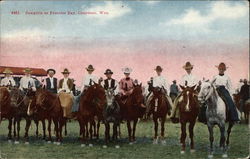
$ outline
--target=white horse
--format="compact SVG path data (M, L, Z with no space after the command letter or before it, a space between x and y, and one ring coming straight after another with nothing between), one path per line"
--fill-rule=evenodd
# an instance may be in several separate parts
M215 88L211 83L207 82L203 82L201 86L201 89L199 93L198 98L201 104L206 104L207 106L206 112L207 124L209 132L210 147L210 151L208 157L211 158L213 157L213 143L214 139L213 132L213 127L217 124L220 129L221 136L220 139L220 147L221 147L223 151L223 155L222 156L223 158L227 157L227 146L228 146L229 142L229 137L231 132L231 128L232 128L234 124L233 122L229 122L229 125L227 131L227 138L226 140L225 133L226 113L226 106L224 102L220 96L218 94ZM225 141L227 145L226 147L225 143Z

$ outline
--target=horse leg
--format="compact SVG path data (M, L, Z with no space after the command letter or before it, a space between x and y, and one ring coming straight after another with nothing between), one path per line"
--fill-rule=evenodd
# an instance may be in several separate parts
M48 135L49 133L48 141L51 142L52 141L51 134L51 121L52 123L51 119L48 119Z
M153 116L154 126L155 135L154 136L154 144L157 144L158 130L158 122L157 117Z
M67 136L67 120L65 123L64 135Z
M31 123L31 119L26 119L25 133L25 136L24 137L27 143L29 141L29 137L28 134Z
M93 136L96 137L97 136L96 129L96 124L95 119L92 124L93 129L94 131L93 130L94 134Z
M110 139L109 136L110 130L110 126L108 122L105 122L105 142L107 145Z
M17 122L17 141L19 141L20 137L20 124L21 120L19 119Z
M213 129L214 125L208 123L208 125L207 123L209 133L210 147L209 158L213 157L213 140L214 142Z
M13 131L14 135L14 138L16 138L16 125L17 121L15 116L13 123L14 123L14 128L13 126L14 131L13 129L14 133Z
M181 152L181 154L184 154L185 153L185 149L186 145L185 146L186 137L187 133L186 135L186 122L181 122L181 137L180 141L182 145Z
M9 118L8 131L9 129L8 138L6 139L11 140L12 138L12 118Z
M86 138L89 138L89 133L88 126L88 122L86 122L85 126L86 130L85 133L87 133L83 135L86 135Z
M162 144L165 144L165 138L164 140L165 136L165 123L166 117L162 117L161 122L161 136Z
M39 120L34 120L34 121L36 125L36 135L37 139L39 135L39 129L38 131L39 127Z
M93 136L93 127L95 127L94 124L95 126L95 121L91 121L90 124L89 132L90 134L90 140L92 140Z
M117 134L118 124L119 123L115 122L113 124L113 134L112 138L113 140L117 140L118 132Z
M42 119L42 123L43 131L43 140L47 139L46 138L46 130L45 119Z
M96 140L97 139L99 139L99 132L100 124L100 120L98 120L97 125Z
M226 144L228 148L229 142L229 141L231 130L234 124L231 122L229 122L229 125L227 131L227 137Z
M191 121L189 125L189 130L190 144L190 151L193 152L194 152L194 138L193 140L194 134L193 130L195 125L195 120L193 121Z
M120 123L116 126L118 126L118 135L120 139L121 137L121 130Z
M223 124L219 124L220 132L221 133L220 140L220 146L223 150L223 156L221 157L227 157L225 146L225 127L224 122Z
M131 125L130 120L127 120L127 124L128 134L129 142L133 141L132 140L131 135Z
M133 123L133 128L132 139L133 143L136 139L135 138L136 127L138 120L139 119L135 119Z
M55 126L56 138L56 142L60 141L59 140L59 129L58 120L57 119L53 119L54 124Z

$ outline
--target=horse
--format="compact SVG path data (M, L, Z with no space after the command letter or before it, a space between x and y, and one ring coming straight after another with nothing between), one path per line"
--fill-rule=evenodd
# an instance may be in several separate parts
M106 100L107 102L105 106L104 112L104 116L105 132L105 143L107 144L110 140L110 123L113 123L113 134L112 138L113 140L117 140L118 138L118 128L120 124L121 118L120 111L120 107L117 101L116 102L114 91L117 88L107 88L109 89L105 90Z
M153 143L156 144L158 143L158 119L160 119L161 129L161 136L162 144L165 144L164 136L166 116L169 108L167 100L165 96L165 94L163 88L162 88L157 87L152 89L153 95L153 96L149 104L150 104L150 109L151 109L149 113L152 114L153 114L154 128L155 132L154 139Z
M227 131L227 139L225 135L226 111L226 106L224 102L216 90L216 89L211 83L207 82L203 82L198 97L198 99L201 104L206 104L207 106L206 113L208 132L209 130L210 149L208 157L211 158L213 157L213 140L214 142L213 129L216 124L220 129L221 136L220 139L220 147L222 148L223 152L222 158L223 157L227 157L227 147L229 144L229 139L232 127L233 127L234 123L230 121L229 120L229 125Z
M8 119L9 123L8 125L8 129L9 131L7 139L10 141L12 138L12 125L13 115L14 117L13 112L13 110L10 103L11 101L10 95L9 91L7 87L0 87L0 124L3 118L4 118Z
M250 103L250 100L245 101L245 103L243 103L243 108L241 108L241 105L243 101L240 100L242 100L240 94L233 94L234 101L236 106L241 113L241 117L242 116L242 112L244 113L245 123L248 123L249 121Z
M98 122L102 120L103 120L103 112L106 101L105 92L104 88L99 84L95 83L91 86L85 91L85 93L81 95L80 100L79 113L77 114L77 118L79 122L80 128L80 135L82 135L81 141L82 139L82 145L80 146L84 147L85 145L84 143L88 134L88 123L90 124L89 135L90 133L90 138L91 140L93 136L93 132L92 127L94 126L95 122L95 115L97 118ZM99 133L99 126L97 126L97 137Z
M181 126L181 135L180 139L181 147L181 154L183 154L185 153L186 143L186 135L187 137L186 128L186 127L189 122L189 128L190 146L190 152L195 152L194 145L194 141L193 136L194 138L194 134L193 130L196 123L196 120L199 112L199 108L198 101L195 88L197 86L190 87L186 86L186 87L180 85L180 87L182 90L181 96L178 103L179 107L180 116L179 118Z
M61 106L60 101L57 95L48 91L44 89L38 89L36 92L34 99L35 103L36 104L31 104L28 109L27 114L31 116L31 115L35 114L34 115L38 114L42 120L48 119L48 132L49 136L48 138L48 142L50 142L52 141L51 132L51 124L52 120L55 126L56 139L55 142L58 145L60 145L62 141L62 129L64 125L65 127L66 122L66 118L63 117L63 110Z
M138 84L140 85L134 85L134 88L132 92L127 98L124 103L119 98L118 102L121 108L121 112L122 118L123 119L127 121L128 137L130 144L134 144L132 143L135 142L135 136L136 126L139 118L140 118L144 115L145 111L145 108L141 107L144 105L144 100L142 84ZM131 128L131 123L133 120L133 128Z

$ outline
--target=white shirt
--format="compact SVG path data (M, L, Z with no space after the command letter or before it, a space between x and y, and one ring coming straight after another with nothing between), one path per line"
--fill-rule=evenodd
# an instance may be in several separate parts
M53 77L49 77L51 85L52 90L54 87L54 78Z
M198 79L196 78L197 77L192 74L185 74L187 75L183 75L181 80L180 85L185 86L186 80L187 82L187 86L189 87L193 87L195 84L197 87L198 83Z
M29 88L29 84L30 82L30 86L32 90L32 91L36 91L35 82L35 80L29 76L25 76L21 78L20 83L20 87L18 88L22 89L20 90L27 89Z
M68 83L68 78L64 78L63 81L62 88L59 88L58 93L60 93L62 91L66 91L66 93L70 93L71 92L68 86L67 81Z
M90 86L90 80L92 80L91 84L92 83L93 86L94 83L93 82L98 83L98 79L100 79L96 76L91 74L87 74L83 79L83 82L81 90L82 92L87 85L87 87Z
M13 78L14 77L6 77L2 79L0 85L1 86L7 86L12 85L10 86L15 86L16 84Z
M162 87L166 90L168 95L170 94L170 86L167 81L163 76L155 76L153 79L153 87L158 87L162 88Z
M225 86L225 87L229 92L231 94L235 93L234 92L233 88L232 90L232 86L231 79L228 77L230 76L224 75L216 75L214 76L212 81L215 86L215 87L224 86Z
M114 88L115 87L114 93L116 96L119 92L119 86L117 81L115 79L115 84ZM108 86L111 86L111 79L108 79ZM101 83L101 84L103 88L105 84L104 79Z

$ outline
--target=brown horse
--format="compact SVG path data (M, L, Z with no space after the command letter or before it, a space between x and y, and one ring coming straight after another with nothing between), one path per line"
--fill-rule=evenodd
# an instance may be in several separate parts
M178 102L180 115L181 131L181 136L180 141L182 145L181 151L181 155L185 153L185 146L186 148L185 142L187 134L186 133L186 126L188 122L189 124L189 136L191 141L190 142L190 151L193 152L194 152L194 142L193 138L194 134L193 131L199 111L198 100L196 93L195 86L191 87L186 87L180 86L182 90L182 96L179 103Z
M121 100L119 100L119 104L121 108L121 110L122 118L127 121L128 136L130 144L132 144L135 140L135 136L136 126L139 118L141 118L144 114L146 109L141 106L144 104L144 100L143 91L141 84L139 85L134 85L134 88L132 94L128 96L124 104ZM131 123L133 120L133 127L131 130Z
M62 128L66 123L66 118L63 117L63 112L59 99L57 95L50 92L46 90L42 89L38 89L36 92L34 100L35 102L35 104L31 104L28 110L28 115L37 114L39 114L41 120L42 119L48 119L48 130L49 136L48 141L52 141L51 134L51 122L53 119L53 122L55 126L56 139L55 143L56 143L59 145L62 141Z
M82 142L83 142L81 146L85 146L84 141L85 143L86 138L88 135L88 124L90 124L89 135L90 133L90 139L92 139L93 135L93 131L92 127L94 126L95 122L95 116L96 116L98 121L103 120L103 115L104 107L106 102L105 91L103 87L99 84L97 84L95 83L94 85L90 86L80 98L80 102L79 111L77 118L79 122L80 128L80 135L82 135ZM99 133L98 131L97 129L97 131L97 137ZM97 128L98 129L99 126L97 126Z
M153 116L154 126L155 133L154 138L154 142L152 143L157 144L158 142L158 119L160 119L161 125L161 136L162 144L165 144L164 135L165 127L164 127L166 119L166 116L169 108L168 104L169 105L165 96L164 90L161 90L164 88L155 87L157 88L153 88L152 93L153 91L153 97L151 101L150 102L150 106L151 110L150 111L150 115L152 112Z
M10 98L10 94L8 88L6 87L0 87L0 124L3 118L4 120L4 118L9 120L9 124L8 127L9 131L8 136L8 140L11 140L12 138L12 120L14 115L13 114L13 110L10 104L11 100Z
M244 101L240 101L242 100L240 94L233 94L234 101L236 106L241 113L241 117L242 115L242 111L244 114L245 122L248 123L249 121L250 104L250 101L249 100L245 101L245 103L243 103L243 108L241 108L241 102L242 102Z

